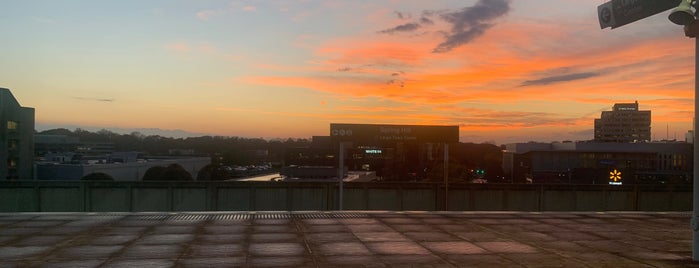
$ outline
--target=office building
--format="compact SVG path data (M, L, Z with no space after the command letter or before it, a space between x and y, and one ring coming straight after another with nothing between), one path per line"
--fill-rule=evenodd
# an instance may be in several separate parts
M600 118L594 120L594 140L600 142L645 142L651 140L651 110L643 111L639 110L639 105L637 101L634 103L618 103L614 105L612 111L603 111Z
M22 107L12 94L9 89L4 88L0 88L0 164L0 180L4 180L33 179L34 134L35 122L35 112L34 108Z
M64 135L57 135L39 134L35 134L34 137L34 143L35 155L41 157L49 153L57 153L72 152L76 152L81 143L78 137L71 137Z
M612 183L629 184L690 184L692 176L693 150L692 144L681 142L616 143L606 142L568 142L564 143L523 143L507 144L506 149L503 153L503 169L511 183L559 183L582 184L608 184Z
M340 159L339 149L341 143L343 150L343 170L370 172L375 172L377 179L383 181L422 181L428 179L430 171L434 169L444 170L444 152L449 143L459 143L459 130L457 126L401 125L355 124L338 124L332 123L330 127L330 136L319 136L313 137L313 142L310 148L299 148L288 150L285 159L286 165L291 167L285 169L283 175L289 177L336 178L337 170ZM438 178L443 180L443 175Z

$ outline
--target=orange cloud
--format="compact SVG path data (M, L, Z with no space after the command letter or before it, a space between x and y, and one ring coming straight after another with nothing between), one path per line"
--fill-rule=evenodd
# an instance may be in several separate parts
M685 111L691 111L693 92L693 58L689 54L675 51L692 51L692 42L679 38L632 36L625 39L608 37L604 32L577 36L588 24L553 25L526 21L513 21L508 24L497 25L477 39L466 45L452 49L449 53L431 53L442 38L437 32L425 32L415 35L383 35L379 34L347 37L326 41L314 47L305 43L304 48L313 49L311 63L304 66L295 66L284 76L253 76L243 79L249 83L282 87L303 88L343 97L363 99L369 104L380 100L403 104L400 108L378 107L368 109L373 115L347 105L341 111L346 114L337 118L355 118L360 122L372 121L441 124L459 124L463 131L486 131L510 129L566 128L578 131L592 128L593 119L599 116L600 107L611 107L613 103L637 100L653 109L654 120L685 122L692 120ZM564 110L539 107L538 103L552 103L559 102ZM388 25L377 29L391 29Z

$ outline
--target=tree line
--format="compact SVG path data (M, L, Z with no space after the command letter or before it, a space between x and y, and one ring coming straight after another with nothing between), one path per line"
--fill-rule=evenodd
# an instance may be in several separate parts
M129 134L119 134L105 129L93 132L77 128L73 131L63 128L40 131L36 134L55 135L61 135L78 138L81 143L112 143L115 151L134 151L141 152L147 155L165 155L178 154L183 150L192 150L195 156L203 156L212 157L212 162L224 165L238 165L243 166L257 164L260 159L250 152L257 150L263 150L267 152L266 159L270 162L283 162L285 148L293 148L308 147L311 143L311 139L271 139L219 136L208 136L181 138L164 137L159 135L145 135L139 132L133 132Z
M112 143L115 151L136 151L149 155L168 155L179 150L192 150L195 156L202 156L211 157L212 165L203 168L197 175L197 180L213 180L231 178L219 167L236 165L243 166L259 164L262 160L268 163L277 163L279 168L285 160L285 152L292 148L306 148L311 146L312 140L303 138L271 139L237 137L223 136L208 136L181 138L164 137L157 135L147 135L137 132L133 132L129 134L119 134L105 129L93 132L77 128L73 131L63 128L38 132L38 134L55 135L61 135L78 138L82 143ZM503 176L502 163L502 148L493 144L460 143L450 145L449 156L449 177L466 181L476 178L482 178L495 183ZM172 167L169 176L158 176L166 173L167 167L161 167L147 175L144 180L166 177L175 177L188 180L193 178L181 178L183 175ZM443 160L437 159L427 177L436 180L443 177ZM263 151L267 154L262 158L255 155L255 151Z

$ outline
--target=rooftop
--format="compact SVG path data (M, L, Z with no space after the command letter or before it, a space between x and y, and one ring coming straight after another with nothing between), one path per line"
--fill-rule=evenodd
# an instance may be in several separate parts
M423 267L491 267L497 266L536 267L674 267L699 266L691 261L691 244L690 213L683 212L436 212L335 211L331 212L272 212L80 213L0 213L0 266L123 267L220 267L224 266L247 267L390 267L416 265Z

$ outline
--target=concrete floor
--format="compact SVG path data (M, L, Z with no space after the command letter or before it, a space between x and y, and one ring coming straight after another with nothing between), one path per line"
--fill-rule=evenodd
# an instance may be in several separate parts
M690 213L658 213L626 212L586 213L573 212L549 213L503 212L353 212L222 212L200 213L187 212L169 213L0 213L0 267L388 267L699 267L691 259L691 244Z

